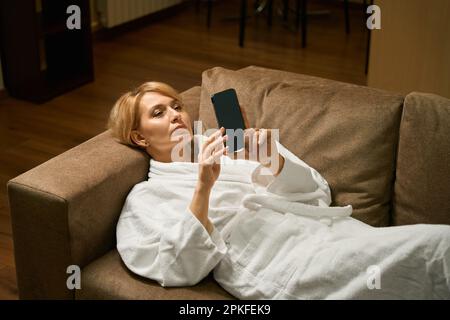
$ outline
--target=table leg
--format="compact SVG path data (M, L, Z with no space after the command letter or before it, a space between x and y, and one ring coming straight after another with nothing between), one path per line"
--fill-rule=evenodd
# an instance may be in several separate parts
M272 26L273 7L273 0L268 0L268 7L267 18L267 22L268 26Z
M344 5L345 17L345 21L346 33L349 34L350 32L349 12L349 5L348 0L344 0Z
M212 6L212 0L208 0L207 5L207 28L209 29L211 25Z
M244 46L245 28L246 24L247 6L247 0L241 0L241 12L240 21L239 40L239 46L242 47Z
M283 21L287 22L288 20L289 5L289 1L287 0L283 0Z
M304 48L306 47L307 39L307 0L301 0L301 14L302 32L302 48Z

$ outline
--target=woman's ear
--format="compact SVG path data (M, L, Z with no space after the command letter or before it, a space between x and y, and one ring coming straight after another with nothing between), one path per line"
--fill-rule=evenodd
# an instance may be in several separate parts
M133 130L131 133L131 138L133 142L139 146L144 147L144 148L148 146L148 144L144 136L141 135L137 130Z

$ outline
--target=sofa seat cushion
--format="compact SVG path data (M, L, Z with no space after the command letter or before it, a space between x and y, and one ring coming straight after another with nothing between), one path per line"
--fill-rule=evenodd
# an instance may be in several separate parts
M319 171L329 183L332 190L333 200L332 205L341 206L350 204L354 207L353 217L373 226L388 226L390 222L390 210L395 168L395 159L401 113L403 100L402 96L366 87L298 74L252 66L238 71L215 68L205 71L202 76L202 88L200 106L200 118L204 123L204 129L218 128L210 98L211 94L229 88L235 88L241 105L251 127L279 129L281 143L307 163Z
M408 95L405 100L401 124L394 198L393 221L395 225L423 223L442 224L450 224L450 99L445 98L432 94L419 93L415 92Z
M220 287L214 279L211 274L201 282L195 286L191 287L167 288L162 287L156 282L136 275L129 271L123 263L117 250L111 250L107 254L88 265L81 272L81 289L76 291L76 299L130 299L143 300L152 299L161 300L172 299L189 300L230 299L234 298Z

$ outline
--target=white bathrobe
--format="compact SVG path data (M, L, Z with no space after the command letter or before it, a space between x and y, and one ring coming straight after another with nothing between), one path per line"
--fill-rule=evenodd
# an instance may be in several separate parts
M235 297L245 299L450 299L450 225L421 225L375 228L350 217L352 207L330 207L331 197L328 184L319 173L277 142L278 151L285 159L284 167L277 177L261 175L262 166L255 162L246 160L233 160L226 156L221 157L221 173L212 190L209 204L209 216L214 226L211 236L189 208L198 178L198 164L185 162L163 163L150 159L149 179L136 185L127 196L117 227L117 248L126 266L134 273L155 280L165 287L195 285L212 271L217 282Z

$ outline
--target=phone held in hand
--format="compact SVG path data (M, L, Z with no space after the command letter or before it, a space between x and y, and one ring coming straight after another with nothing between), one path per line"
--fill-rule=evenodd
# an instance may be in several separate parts
M229 148L229 152L236 152L242 150L244 147L244 136L245 124L238 100L236 91L232 88L213 94L211 98L219 128L223 126L228 137L227 145Z

